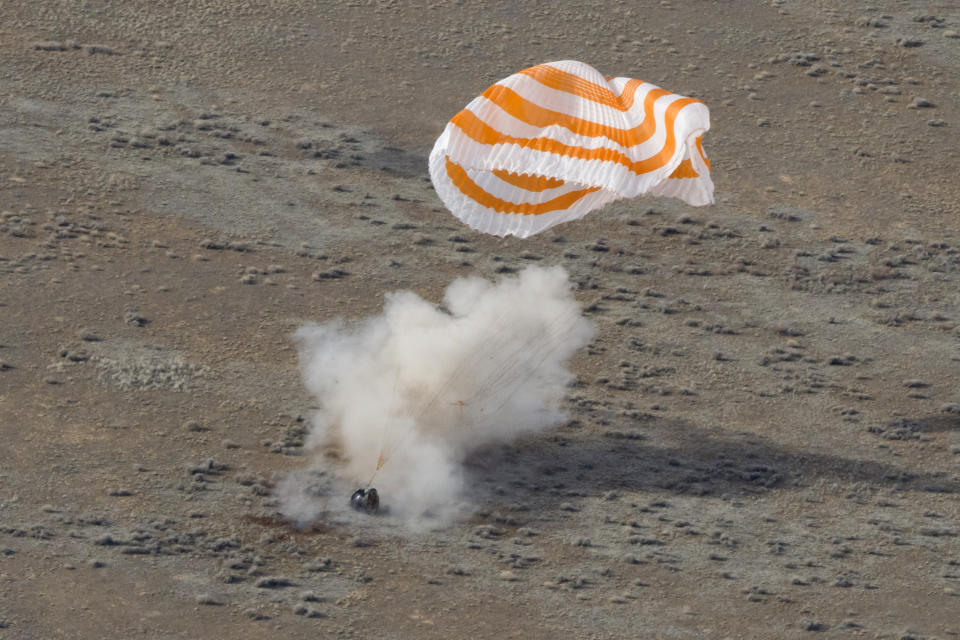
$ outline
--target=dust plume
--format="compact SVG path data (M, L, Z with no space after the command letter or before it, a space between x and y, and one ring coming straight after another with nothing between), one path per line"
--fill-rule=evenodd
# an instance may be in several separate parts
M462 460L475 448L548 428L564 418L559 403L572 376L565 366L568 359L591 339L594 330L573 297L567 274L562 268L530 268L496 283L479 278L461 278L448 285L441 308L409 291L388 293L383 313L348 326L341 321L301 327L296 334L304 383L320 402L307 443L311 447L338 447L343 461L334 472L358 487L365 486L381 462L373 480L390 512L409 519L429 514L441 517L453 515L462 501L464 478ZM298 487L286 486L284 510L291 518L318 510Z

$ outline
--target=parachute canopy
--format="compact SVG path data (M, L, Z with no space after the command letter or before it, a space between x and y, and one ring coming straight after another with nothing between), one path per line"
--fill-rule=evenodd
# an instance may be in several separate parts
M489 87L450 120L431 151L429 168L433 185L445 205L459 218L475 230L499 236L530 236L560 223L579 218L615 200L647 194L674 197L696 206L713 203L713 185L708 174L710 166L700 140L709 127L709 111L701 101L669 92L649 83L624 77L606 78L589 65L572 60L536 65L508 77Z

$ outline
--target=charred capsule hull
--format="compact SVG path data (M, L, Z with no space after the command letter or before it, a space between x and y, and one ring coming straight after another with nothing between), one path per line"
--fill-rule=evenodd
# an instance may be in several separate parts
M379 496L376 488L371 488L367 490L359 489L354 492L350 499L350 506L356 510L368 513L376 513L379 509Z

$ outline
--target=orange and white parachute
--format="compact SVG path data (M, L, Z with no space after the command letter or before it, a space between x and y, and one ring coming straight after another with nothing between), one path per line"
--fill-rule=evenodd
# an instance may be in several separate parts
M624 77L606 78L589 65L574 60L537 65L511 75L488 88L451 119L431 151L429 165L432 182L443 203L460 219L475 230L499 236L527 237L560 223L579 218L615 200L647 194L677 198L697 206L713 203L713 186L709 174L710 165L700 141L709 127L709 110L701 101L671 93L652 84Z

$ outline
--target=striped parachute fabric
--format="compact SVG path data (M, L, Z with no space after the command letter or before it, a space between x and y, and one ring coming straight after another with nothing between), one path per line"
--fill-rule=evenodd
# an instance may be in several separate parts
M654 85L631 78L606 78L586 63L565 61L538 65L516 73L491 86L451 119L431 151L429 165L432 182L443 203L459 218L475 230L499 236L530 236L560 223L579 218L615 200L647 194L679 198L694 206L713 203L713 185L700 139L709 128L709 111L701 101L668 92Z

